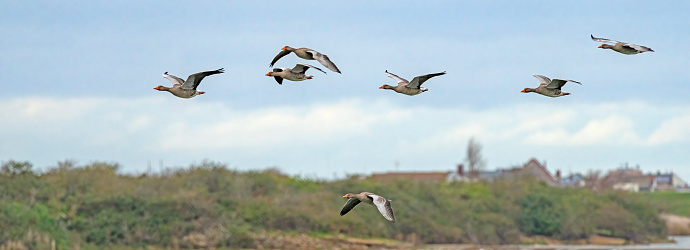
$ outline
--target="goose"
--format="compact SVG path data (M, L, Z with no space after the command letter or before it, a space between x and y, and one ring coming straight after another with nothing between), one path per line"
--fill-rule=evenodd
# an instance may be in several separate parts
M163 77L168 79L173 83L173 87L167 87L159 85L153 89L161 91L167 91L175 96L188 99L201 94L204 94L205 92L196 90L198 86L204 77L211 75L217 74L224 73L224 69L222 68L217 70L201 72L189 75L186 81L184 81L180 78L172 75L169 75L167 71L163 75Z
M651 48L639 45L620 42L619 41L611 40L603 38L597 38L590 34L592 40L595 41L604 43L597 48L610 49L623 54L630 55L637 54L649 51L650 52L655 52ZM606 44L607 43L615 44L614 45Z
M283 79L294 81L301 81L314 78L313 76L305 73L309 68L313 68L318 70L326 74L326 72L321 69L308 64L297 64L293 69L285 68L274 68L272 72L268 72L265 76L273 76L278 83L282 85Z
M539 81L540 85L536 89L528 88L524 88L521 92L525 93L534 92L543 95L551 97L556 97L563 96L571 94L566 92L561 91L561 87L565 85L568 82L573 82L581 85L581 83L576 81L570 80L554 79L552 80L547 77L540 75L534 75Z
M293 48L289 46L284 46L277 56L271 62L269 67L273 67L274 64L281 58L293 52L299 57L308 60L316 60L324 66L329 69L340 74L341 72L336 66L326 55L318 52L314 50L307 48Z
M347 193L342 198L348 198L347 202L342 209L340 213L341 216L345 215L361 202L362 202L376 206L376 207L383 216L385 218L390 221L395 223L396 221L393 211L391 207L390 201L383 197L369 192L362 192L358 194Z
M394 74L390 73L386 70L385 73L387 76L397 81L398 85L396 86L392 86L384 84L378 89L391 89L399 93L411 96L413 96L429 90L426 88L420 87L424 82L433 77L443 75L447 73L445 72L417 76L410 82Z

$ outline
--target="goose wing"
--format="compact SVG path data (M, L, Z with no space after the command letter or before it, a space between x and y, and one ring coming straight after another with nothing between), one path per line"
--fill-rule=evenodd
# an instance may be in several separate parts
M274 76L274 78L276 81L277 82L281 85L282 85L283 79L282 77L278 76ZM274 67L273 72L281 72L285 70L289 70L290 69L279 68L275 68Z
M383 197L378 195L373 194L369 194L368 197L372 198L374 204L382 215L383 215L383 217L392 222L396 222L396 220L393 211L391 207L390 201Z
M281 50L277 56L272 60L269 66L269 67L273 67L274 64L281 58L291 53L291 51L287 50Z
M542 75L540 75L534 74L533 76L537 78L540 84L540 86L543 85L545 86L551 83L551 79Z
M333 62L329 59L327 55L318 52L313 50L307 50L306 52L312 55L312 57L324 66L329 69L335 72L340 73L342 73L341 72Z
M173 86L177 84L181 85L185 83L184 82L181 78L171 75L168 74L168 72L165 72L163 75L163 77L167 79L173 83Z
M317 67L307 64L296 64L296 65L291 71L294 73L305 73L309 68L313 68L322 72L325 74L327 73L323 70Z
M395 80L398 84L399 85L405 85L409 83L410 82L405 79L400 77L392 73L389 73L386 69L385 73L387 76Z
M345 215L361 202L359 199L355 198L349 198L346 203L343 207L340 213L341 216Z
M196 73L189 76L182 86L183 89L192 89L196 90L197 87L200 83L204 77L211 75L217 74L224 73L224 69L223 68L216 70L212 71L208 71Z
M597 38L592 35L590 35L592 40L595 41L605 43L609 43L614 44L619 43L621 42L613 40L602 38Z
M438 73L429 74L415 77L412 80L406 87L418 89L424 82L433 77L442 75L446 74L445 70L444 72Z
M581 85L581 83L576 81L570 80L557 79L553 79L546 87L546 88L551 89L558 89L560 90L562 86L563 86L568 82L573 82Z
M643 52L649 51L654 52L651 48L644 46L633 44L624 43L622 46L625 47L636 50L636 51Z

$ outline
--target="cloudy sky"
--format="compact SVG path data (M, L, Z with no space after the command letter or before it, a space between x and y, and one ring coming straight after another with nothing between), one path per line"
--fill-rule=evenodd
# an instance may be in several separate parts
M0 77L0 161L14 160L29 161L39 168L49 168L61 160L118 162L126 172L147 172L148 166L183 167L206 160L222 162L236 169L262 169L275 166L290 174L323 178L342 177L349 173L368 173L394 170L417 171L449 170L462 161L468 140L473 137L482 144L488 169L511 167L534 157L545 162L550 170L560 169L564 174L594 169L611 170L626 162L647 172L674 171L690 182L690 80L688 43L690 39L689 1L592 1L243 1L38 1L12 1L0 1ZM266 75L271 60L285 45L311 48L328 55L343 73L313 71L314 80L279 84ZM188 74L225 67L227 73L206 78L198 88L207 94L184 100L152 89L158 85L171 85L161 74L166 71L186 79ZM395 82L383 74L386 69L408 79L418 75L445 71L449 74L434 78L423 85L431 90L413 98L377 87ZM573 94L557 99L519 91L539 84L533 74L580 81L583 85L569 84L562 89ZM629 56L599 48L589 35L649 46L656 52ZM292 67L297 63L320 64L288 55L275 64L279 67Z

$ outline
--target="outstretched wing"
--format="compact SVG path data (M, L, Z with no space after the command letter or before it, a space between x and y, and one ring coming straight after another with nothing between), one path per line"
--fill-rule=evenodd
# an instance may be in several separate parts
M590 35L592 40L595 41L604 43L608 43L615 44L620 42L618 41L602 38L597 38L592 35Z
M342 209L340 213L341 216L345 215L361 202L359 199L354 198L350 198L346 203Z
M183 89L192 89L196 90L197 87L200 83L204 77L211 75L217 74L224 73L224 69L223 68L216 70L212 71L208 71L196 73L189 76L182 86Z
M630 44L626 43L621 46L626 47L633 49L640 52L644 52L649 51L654 52L651 48L644 46L634 44Z
M326 55L313 50L307 50L306 52L311 54L313 58L327 68L335 72L340 73L342 73L341 72L333 62Z
M396 222L394 214L389 200L381 196L370 194L371 195L367 195L373 199L373 203L377 208L379 211L383 216L383 217L392 222Z
M168 72L165 72L163 75L163 77L169 80L173 83L173 85L177 84L181 85L185 83L184 82L181 78L171 75L168 74Z
M534 74L533 76L537 78L540 84L540 86L542 85L546 85L545 86L551 83L551 79L542 75L538 75Z
M433 77L442 75L446 74L445 70L444 72L438 73L429 74L415 77L412 80L407 86L407 87L416 89L420 88L420 87L424 82Z
M576 81L570 80L557 79L553 79L546 87L546 88L551 89L558 89L560 90L562 86L563 86L568 82L573 82L581 85L581 83Z
M395 80L399 84L397 85L402 85L410 83L407 80L400 77L392 73L389 73L386 69L385 73L387 76Z
M291 53L291 51L287 50L281 50L277 56L272 60L269 66L269 67L273 67L274 64L281 58Z
M291 71L294 73L305 73L309 68L313 68L322 72L325 74L326 74L326 72L319 68L308 64L296 64L296 65Z

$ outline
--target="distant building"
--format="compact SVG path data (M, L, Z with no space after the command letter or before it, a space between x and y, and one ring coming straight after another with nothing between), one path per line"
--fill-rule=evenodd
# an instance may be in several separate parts
M626 162L621 168L609 171L607 175L601 180L601 185L605 188L610 188L634 192L676 191L687 190L689 185L678 176L673 173L664 173L658 172L655 174L644 174L637 165L635 168L630 168Z
M655 176L656 186L656 190L661 191L688 189L688 184L682 180L679 176L672 172L663 174L659 173Z
M578 173L574 174L571 174L567 177L561 179L560 182L560 186L565 187L581 188L586 186L586 181L584 176Z
M560 171L557 171L557 176L553 176L547 169L546 166L533 158L521 167L506 169L499 169L492 171L478 171L476 180L477 179L489 181L494 181L503 178L508 178L531 177L545 183L550 186L559 186ZM448 180L451 181L472 181L472 178L469 177L464 170L462 165L458 165L458 171L449 175Z

